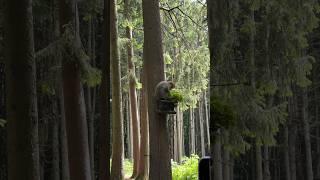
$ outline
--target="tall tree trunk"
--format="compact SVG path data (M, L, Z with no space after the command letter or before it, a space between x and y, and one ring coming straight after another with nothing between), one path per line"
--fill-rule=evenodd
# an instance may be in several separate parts
M317 159L316 162L317 162L316 167L316 173L315 177L316 175L315 179L320 179L320 128L318 127L317 126L317 131L316 129L318 140L317 138L316 145L316 152L317 156L316 154ZM318 120L317 122L319 122ZM318 117L318 114L317 115Z
M302 93L302 111L303 115L302 120L303 120L304 138L305 143L306 161L306 166L307 180L313 180L313 174L312 157L311 146L310 131L310 127L308 117L308 96L307 91L305 88Z
M230 180L234 180L234 162L235 164L234 160L235 161L233 156L230 156L230 167L229 165L230 169Z
M64 180L70 180L69 164L68 155L68 144L67 140L66 123L65 116L64 101L63 88L61 83L60 82L59 92L60 110L60 117L61 115L60 124L60 135L61 161L61 179ZM62 78L60 75L61 78L60 78L62 82Z
M182 159L183 153L183 111L182 113L181 109L177 108L177 132L178 130L177 137L177 162L180 163Z
M90 165L91 169L92 177L94 177L94 133L94 118L93 114L92 95L93 92L91 87L87 86L86 85L84 89L85 93L85 101L87 118L88 130L89 149L90 157ZM93 60L92 58L95 56L92 54L92 43L94 40L93 41L92 28L92 19L91 17L88 21L88 45L87 50L90 61L94 61Z
M110 76L110 51L111 53L110 44L110 12L111 14L110 7L111 5L110 0L104 0L104 5L103 18L104 16L103 25L103 31L102 50L103 54L102 55L102 80L100 90L100 112L101 116L99 122L99 180L110 180L110 161L111 151L110 153L111 145L111 119L110 112L111 108L110 97L110 89L111 91L110 84L111 79Z
M147 86L147 82L145 74L146 74L146 68L144 64L143 68L142 81L142 87L141 96L142 96L140 109L141 115L140 123L141 127L141 138L140 155L138 176L137 179L140 180L144 180L148 179L149 173L149 128L148 111Z
M226 6L230 3L227 3L223 0L207 0L207 6L208 28L209 40L210 62L210 93L212 93L214 89L213 90L214 78L215 80L214 66L219 62L223 61L225 52L225 46L227 39L226 35L227 33L227 26L224 24L226 23L228 7ZM216 180L221 180L222 178L221 156L221 152L220 133L214 126L215 117L213 117L214 112L212 107L210 107L210 133L211 155L213 158L212 176ZM210 98L211 101L211 95Z
M63 87L62 82L62 69L60 68L57 76L59 80L58 87L57 87L59 106L60 107L59 112L60 117L59 126L60 153L61 165L60 170L61 168L61 179L64 180L70 180L69 166L68 153L68 148L66 126L65 112L64 103ZM55 5L54 14L54 27L55 39L58 39L61 35L60 31L59 10L59 0L54 0L54 7ZM62 66L62 61L61 52L57 52L56 58L56 62L57 62L59 66Z
M52 130L51 135L52 141L51 139L52 145L51 143L52 153L51 172L50 171L51 176L50 179L53 180L60 180L60 160L59 141L59 121L58 116L54 116L54 119L50 120L52 121L52 127L51 125ZM58 108L56 103L58 103L56 98L54 104L53 110L54 108L54 113L58 113L57 108Z
M124 142L123 137L123 124L122 107L121 86L120 75L121 77L120 68L120 61L118 45L118 38L117 17L116 0L111 0L111 4L110 8L111 12L110 30L111 34L111 55L112 59L111 63L112 83L112 127L113 125L112 132L112 136L113 140L112 147L112 158L111 177L112 179L119 180L124 178L123 167Z
M261 144L260 146L257 142L255 145L255 149L256 163L256 180L263 180L263 174L262 163L262 159Z
M213 176L212 176L214 180L223 180L223 176L222 161L221 144L221 133L219 129L217 133L216 131L214 142L213 140L213 172Z
M232 180L231 177L230 171L231 169L230 157L230 153L228 149L224 148L223 149L223 180Z
M204 129L203 114L203 107L202 100L199 101L199 106L198 110L199 116L200 137L201 151L201 156L205 156L205 140Z
M32 9L32 0L6 0L5 21L5 40L6 44L5 49L6 87L6 92L8 132L8 180L40 180L39 154L38 131L38 120L36 82L36 71L34 53L33 22Z
M68 143L68 149L70 176L71 180L91 180L91 174L88 141L88 133L83 91L81 83L81 77L79 65L80 60L74 57L74 59L70 61L70 54L63 54L62 69L63 89L66 124ZM81 47L79 33L77 22L77 6L75 0L68 1L64 0L59 0L60 20L60 30L62 34L71 33L68 38L70 38L70 42L65 44L74 44L79 50ZM71 48L66 46L65 49Z
M136 85L135 67L133 61L133 48L132 39L133 41L132 34L132 29L130 26L126 26L126 37L127 37L129 41L127 45L127 55L128 63L129 85L129 97L131 109L131 116L130 116L132 128L133 150L133 172L132 177L136 177L138 172L139 162L140 140L140 126L138 114L137 100ZM130 0L125 0L124 3L125 13L125 17L127 21L131 21L131 15Z
M289 149L289 137L288 126L289 125L285 124L284 131L284 159L285 175L285 179L287 180L291 180L290 167ZM290 112L290 111L289 109L289 114ZM289 107L290 108L290 104Z
M316 127L316 138L317 136L316 143L316 155L314 156L318 157L316 159L316 163L315 167L316 169L315 174L316 172L315 177L315 179L320 179L320 126ZM317 101L317 103L315 103L315 122L319 122L319 106L318 104L319 100L318 102L319 96L319 91L315 91L315 98ZM317 74L319 73L315 72L315 76L317 76Z
M207 96L207 91L208 90L204 91L203 98L204 98L205 114L205 120L206 126L205 125L206 132L207 144L207 148L209 151L210 147L210 131L209 126L210 128L209 119L208 103Z
M297 129L296 125L292 125L291 129L290 127L289 144L289 149L290 165L290 172L291 180L295 180L297 179L296 176L297 172L296 171L297 167L296 166L296 139Z
M126 122L126 136L127 154L127 158L132 160L133 156L133 143L132 130L131 113L131 108L129 100L129 93L125 92L123 92L123 98L124 108L125 114L124 112L125 117L124 118L124 122Z
M269 147L266 145L262 146L264 147L264 152L263 150L264 155L263 172L264 170L263 175L263 180L271 180L270 168L270 164L269 159L270 161L269 154Z
M156 86L159 82L163 81L165 77L164 72L164 64L162 44L162 35L160 17L159 4L159 0L149 1L151 0L143 0L142 3L143 8L144 42L144 60L147 70L146 77L147 75L148 97L148 108L149 120L150 148L150 170L149 179L155 180L160 179L172 180L171 170L171 166L169 148L169 144L167 124L167 119L166 115L161 114L157 113L156 105L157 103L154 94Z
M51 176L51 180L60 180L60 172L61 174L60 162L61 158L60 153L60 146L59 142L60 138L59 135L60 131L59 131L61 126L60 125L61 121L59 117L60 113L61 113L59 107L60 99L61 83L58 83L58 88L56 89L59 93L55 96L54 95L54 99L51 99L53 105L52 109L54 118L52 120L52 161ZM53 26L54 30L53 39L56 40L60 37L59 20L58 2L55 0L53 0L53 7L54 5L53 14L53 22L54 20ZM54 58L55 63L57 63L57 65L61 65L61 55L58 51L57 55ZM60 80L61 75L61 71L57 71L56 77Z
M194 113L194 109L190 107L190 116L189 114L190 120L190 138L189 136L190 140L190 154L194 154L196 153L196 149L195 145L196 147L195 143L196 145L195 138L195 126Z

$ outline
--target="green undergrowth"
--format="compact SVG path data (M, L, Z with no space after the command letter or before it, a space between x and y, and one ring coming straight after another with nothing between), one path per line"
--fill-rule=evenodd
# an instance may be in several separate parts
M125 177L130 177L132 175L133 169L133 164L132 160L126 159L124 161L124 171Z
M173 162L172 165L172 172L173 180L197 180L198 178L198 164L199 158L197 155L193 155L190 157L185 157L183 158L181 163L177 164L179 163Z
M182 163L179 163L172 161L172 174L173 180L197 180L198 178L198 164L199 158L197 155L193 155L190 157L184 157L181 162ZM125 177L129 177L132 175L133 165L132 161L127 159L125 159L124 162L124 169Z

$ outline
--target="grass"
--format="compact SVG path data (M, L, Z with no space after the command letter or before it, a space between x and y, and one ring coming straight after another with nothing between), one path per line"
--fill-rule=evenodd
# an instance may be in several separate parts
M181 163L179 163L172 161L172 174L173 180L197 180L198 178L198 164L199 158L197 155L193 155L190 157L184 157ZM124 164L124 169L125 177L130 177L132 174L133 166L133 162L132 164L131 160L125 159Z

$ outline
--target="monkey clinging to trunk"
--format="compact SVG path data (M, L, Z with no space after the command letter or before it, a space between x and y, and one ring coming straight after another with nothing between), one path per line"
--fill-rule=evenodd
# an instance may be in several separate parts
M171 81L161 81L161 82L157 84L155 91L155 98L157 103L157 107L158 113L171 114L176 114L175 110L174 110L177 105L177 101L173 100L170 96L170 90L174 88L175 86L173 82Z

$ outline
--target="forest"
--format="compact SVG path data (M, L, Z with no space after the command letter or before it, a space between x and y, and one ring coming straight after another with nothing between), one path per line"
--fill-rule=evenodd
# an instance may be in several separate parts
M116 0L0 0L0 180L198 180L320 180L320 77L317 73L320 68L320 1L314 0ZM207 172L198 163L210 158Z

